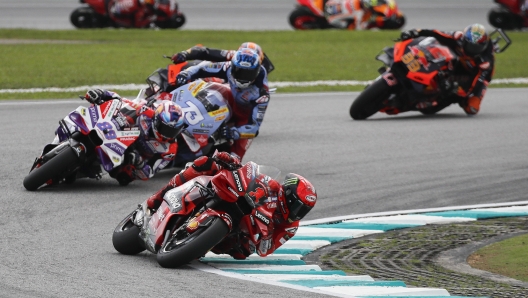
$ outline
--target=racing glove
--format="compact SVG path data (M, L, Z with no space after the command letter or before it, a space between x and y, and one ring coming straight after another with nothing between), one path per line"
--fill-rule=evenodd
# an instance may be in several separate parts
M233 164L240 165L240 160L236 157L232 155L227 152L217 152L212 156L219 160L228 164Z
M187 72L183 71L179 73L176 78L176 86L178 86L178 87L186 84L191 80L190 76Z
M188 52L187 51L184 51L177 53L172 56L171 59L172 60L174 64L178 64L187 61Z
M142 168L145 164L145 162L141 155L140 155L138 151L134 150L131 152L129 152L127 157L129 161L129 165L130 164L137 168Z
M231 140L237 140L240 138L240 134L238 130L234 127L230 127L224 126L221 131L221 135L226 139Z
M100 105L105 102L109 100L113 99L113 94L110 92L106 90L96 89L91 89L86 93L85 98L87 101L93 104Z
M419 31L415 29L411 29L413 30L402 31L400 37L401 40L404 41L410 39L416 38L420 36L419 33Z

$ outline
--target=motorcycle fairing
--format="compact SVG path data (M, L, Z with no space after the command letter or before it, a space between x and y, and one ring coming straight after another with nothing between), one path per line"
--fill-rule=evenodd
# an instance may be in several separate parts
M396 43L394 49L394 63L400 62L406 65L407 70L406 77L415 82L427 86L432 86L432 89L436 89L436 77L440 71L447 70L452 68L452 61L457 58L448 47L441 45L432 37L411 39L405 41ZM379 60L386 57L379 55ZM419 91L423 87L416 86Z
M181 87L171 92L172 96L172 101L179 105L185 114L185 122L187 126L186 130L182 134L183 138L193 153L198 153L209 144L210 137L226 122L231 118L231 110L225 97L222 92L222 88L227 88L219 83L209 83L202 80L198 80Z
M171 64L167 66L168 74L168 83L173 86L177 85L176 84L176 80L177 76L186 65L187 67L188 62L182 62L184 63L175 64Z
M195 208L202 203L208 194L204 193L203 189L197 186L197 183L203 186L208 184L211 179L211 176L200 176L190 180L180 186L170 190L163 196L163 201L157 211L152 216L148 222L145 234L148 243L151 242L157 246L161 246L164 240L166 231L169 227L166 226L174 216L186 216L194 212ZM156 251L156 249L153 245L151 251Z
M131 130L125 131L116 125L117 121L113 121L118 115L119 110L121 107L121 100L115 99L106 102L100 105L91 105L89 108L81 106L76 109L63 119L61 126L68 131L69 136L74 132L80 131L83 135L94 134L100 139L101 143L96 145L95 149L98 156L105 171L109 171L118 166L122 163L124 153L129 146L136 141L140 134L140 130Z
M104 15L106 16L107 15L107 11L106 2L109 0L82 0L79 2L87 4L90 7L94 9L97 14Z
M402 57L405 53L406 48L412 41L412 39L408 39L410 40L407 40L395 43L394 48L394 52L393 54L395 64L397 62L401 62Z
M186 230L190 233L197 230L199 227L203 227L208 226L211 221L215 216L221 219L226 223L230 231L233 226L233 220L229 214L223 211L218 210L214 210L209 208L191 220L187 225Z
M324 10L323 12L324 6L323 0L297 0L297 1L300 6L304 6L310 9L310 11L316 15L317 16L324 16Z

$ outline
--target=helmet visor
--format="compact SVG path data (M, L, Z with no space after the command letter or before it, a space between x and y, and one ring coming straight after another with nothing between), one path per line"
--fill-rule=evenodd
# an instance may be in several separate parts
M484 44L474 43L469 41L465 41L464 44L464 49L466 53L467 54L473 56L481 54L484 50L486 46L486 44Z
M290 212L289 215L289 219L293 221L299 220L303 218L312 208L312 207L305 205L302 201L298 200L294 200L296 201L290 206L289 207Z
M247 83L251 82L255 80L259 73L260 67L255 68L251 69L238 67L237 66L233 66L232 68L232 72L233 78L237 81L241 83Z
M183 125L181 125L176 127L170 126L166 124L161 121L159 121L157 126L156 128L158 133L163 137L168 139L172 139L179 135L183 128Z

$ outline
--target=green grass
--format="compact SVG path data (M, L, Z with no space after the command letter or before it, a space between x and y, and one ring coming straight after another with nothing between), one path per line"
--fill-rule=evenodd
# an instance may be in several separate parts
M57 31L14 29L0 29L0 39L43 40L51 40L55 43L34 43L0 44L1 53L0 58L0 89L14 89L60 87L73 87L100 84L123 84L130 83L143 84L146 77L158 67L165 67L170 61L161 55L169 55L200 43L210 47L234 49L244 41L253 41L260 44L277 68L269 77L270 81L358 80L371 80L377 76L377 68L382 65L373 58L383 47L393 45L393 40L399 36L399 31L340 31L336 30L318 31L275 31L271 32L257 31L250 32L234 31L117 30L63 30ZM525 50L528 46L528 35L518 32L511 32L512 46L504 53L497 56L496 78L528 77L528 68L519 65L528 65ZM356 91L364 88L360 86L342 86L338 87L319 86L307 88L297 87L280 88L278 92L317 91ZM10 94L0 93L0 98L73 98L78 93L20 94Z
M503 241L492 244L481 249L471 255L468 260L469 263L472 267L506 276L523 281L528 282L528 234L526 234Z

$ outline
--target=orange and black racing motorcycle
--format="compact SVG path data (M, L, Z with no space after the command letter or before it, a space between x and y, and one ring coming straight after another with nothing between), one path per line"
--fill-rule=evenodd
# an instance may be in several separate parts
M449 48L441 44L433 37L421 37L404 41L398 40L393 47L386 47L376 56L376 60L383 62L384 66L379 69L380 76L364 89L354 101L350 108L350 116L355 120L363 120L379 112L385 113L390 115L408 111L418 111L424 114L433 114L452 104L451 99L453 94L463 97L467 95L462 88L458 88L459 84L454 68L455 63L459 57ZM511 43L510 39L500 28L490 34L494 47L495 53L503 52Z

